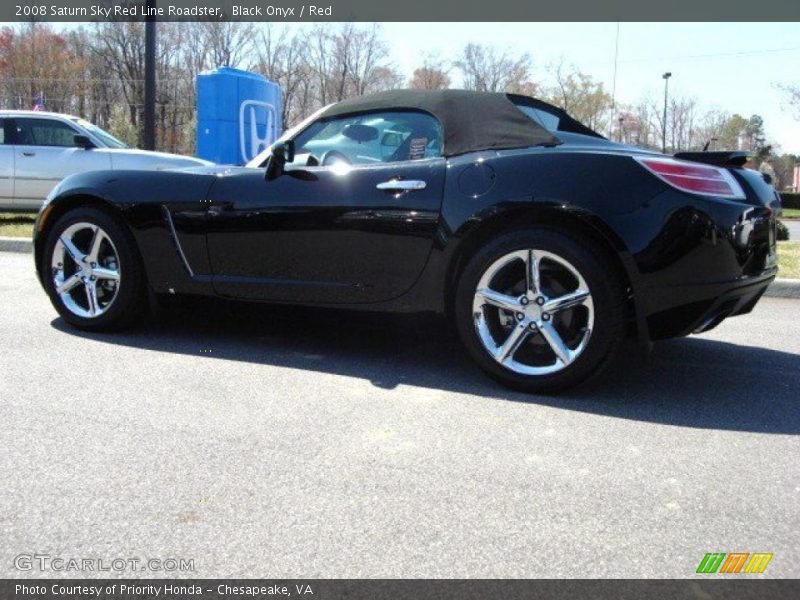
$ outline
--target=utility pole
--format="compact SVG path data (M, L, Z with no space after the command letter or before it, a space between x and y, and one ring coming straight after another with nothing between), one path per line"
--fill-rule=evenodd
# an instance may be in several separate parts
M155 63L156 43L156 23L154 13L156 0L147 0L146 4L148 11L145 26L145 79L144 102L144 145L146 150L155 150L155 109L156 87L156 67Z
M615 42L614 63L612 86L612 112L611 127L613 127L613 120L617 113L616 94L617 69L618 65L619 40L620 32L620 23L617 21Z
M667 121L668 92L668 82L673 73L669 72L666 72L661 76L665 81L664 104L663 111L662 134L662 153L666 154L666 143Z

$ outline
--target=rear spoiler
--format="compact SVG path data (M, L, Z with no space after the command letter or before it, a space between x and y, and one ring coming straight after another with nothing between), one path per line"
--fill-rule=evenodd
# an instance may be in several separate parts
M748 159L749 153L746 151L714 151L710 152L682 152L674 154L674 158L695 162L707 164L722 167L740 167L744 166Z

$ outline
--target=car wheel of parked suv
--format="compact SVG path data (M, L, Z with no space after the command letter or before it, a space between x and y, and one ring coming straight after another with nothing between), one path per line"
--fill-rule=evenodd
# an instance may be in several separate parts
M461 274L456 291L455 314L457 329L470 354L487 373L505 385L527 392L552 392L581 383L599 371L612 357L624 333L624 291L614 270L599 249L586 245L559 231L538 228L512 232L495 239L471 258Z

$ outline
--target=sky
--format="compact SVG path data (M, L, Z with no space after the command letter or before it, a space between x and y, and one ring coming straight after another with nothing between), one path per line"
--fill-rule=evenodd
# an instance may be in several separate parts
M800 120L787 106L786 95L776 87L781 83L800 83L800 23L610 23L381 23L395 65L409 78L425 54L438 54L441 59L453 60L467 42L495 45L513 52L530 54L534 81L548 80L547 66L563 61L602 82L610 93L613 89L620 104L633 104L647 97L661 102L664 72L671 72L670 93L696 98L701 111L718 109L748 117L758 113L764 118L768 140L779 143L782 151L800 154ZM619 39L616 81L614 86L614 60L618 26ZM310 24L290 24L286 27L306 27Z

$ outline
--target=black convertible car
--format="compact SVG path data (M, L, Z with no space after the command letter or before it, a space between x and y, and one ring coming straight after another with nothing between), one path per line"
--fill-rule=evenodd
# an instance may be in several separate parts
M401 312L434 311L451 317L469 353L486 372L507 385L529 391L553 391L582 382L605 365L626 333L646 341L707 331L729 316L749 312L776 274L775 217L781 207L776 193L758 172L742 168L747 156L736 152L698 153L669 157L610 142L553 106L528 97L495 93L403 90L356 98L326 107L289 132L248 166L155 172L101 171L69 176L50 194L35 225L35 260L39 279L62 318L77 327L105 331L132 322L159 296L195 294L259 301Z

